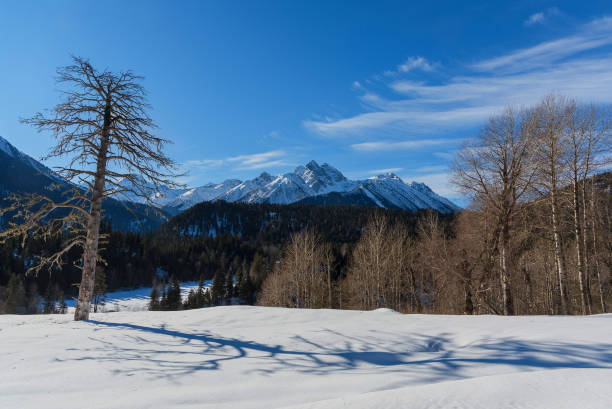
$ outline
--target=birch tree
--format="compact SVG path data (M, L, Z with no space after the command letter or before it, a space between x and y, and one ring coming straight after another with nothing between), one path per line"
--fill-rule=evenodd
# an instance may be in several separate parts
M553 241L558 282L560 306L562 314L570 313L567 270L563 247L562 230L560 218L560 205L559 201L560 189L566 179L567 147L567 131L568 120L574 107L573 102L559 96L549 95L543 99L536 109L537 122L535 132L536 141L535 162L537 166L537 177L534 184L540 191L542 196L548 201L550 210L550 224Z
M56 173L68 183L58 183L54 189L70 186L59 194L60 200L39 194L15 196L7 211L14 215L13 220L0 238L21 237L24 243L28 236L48 238L60 233L67 233L69 238L60 251L50 255L41 256L28 271L37 272L46 267L61 268L65 254L73 248L82 248L82 275L74 320L88 320L94 288L96 265L99 261L100 225L103 212L102 205L105 198L115 195L137 196L154 205L151 197L161 186L178 187L173 180L177 176L175 163L163 152L168 141L152 134L157 127L149 116L145 90L140 83L142 78L129 71L118 72L98 71L85 59L73 56L73 64L58 69L58 83L61 89L61 102L51 110L23 120L38 130L52 132L56 142L45 159L55 158L63 164L55 169Z
M493 235L498 262L499 280L502 296L502 310L504 315L513 315L512 286L511 279L512 261L509 256L511 231L513 227L513 220L518 204L529 188L533 174L531 156L533 141L532 135L533 113L529 110L519 110L508 107L502 114L492 117L477 136L469 140L457 154L453 166L453 182L466 193L492 211L496 221Z

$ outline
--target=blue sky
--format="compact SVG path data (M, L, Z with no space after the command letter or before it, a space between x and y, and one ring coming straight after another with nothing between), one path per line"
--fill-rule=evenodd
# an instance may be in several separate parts
M563 93L585 101L612 102L612 1L415 2L397 1L217 1L141 1L6 1L0 4L0 134L23 151L37 158L43 156L53 140L19 123L19 118L53 106L58 100L54 78L56 67L70 63L70 54L88 57L95 66L115 70L130 69L144 76L160 135L173 140L168 153L190 173L186 183L195 185L232 178L251 178L264 171L281 174L312 159L332 164L353 179L391 171L406 180L423 181L440 193L457 199L447 181L449 160L463 138L474 133L485 120L508 104L532 104L549 92Z

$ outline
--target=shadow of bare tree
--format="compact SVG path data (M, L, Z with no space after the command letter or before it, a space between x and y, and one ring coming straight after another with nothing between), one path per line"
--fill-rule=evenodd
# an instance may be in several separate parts
M167 329L165 325L154 327L125 323L104 322L91 320L89 324L96 326L96 332L105 328L122 329L117 337L127 337L129 342L117 342L91 338L99 344L96 348L82 349L72 348L85 353L75 360L109 361L120 363L113 373L130 375L141 371L154 377L181 377L197 371L218 371L223 363L239 360L253 360L250 371L265 374L271 374L283 371L302 372L324 375L365 368L382 372L397 371L410 372L424 381L432 382L466 377L464 370L474 366L495 366L502 365L535 369L580 368L612 368L612 344L585 345L560 342L530 342L509 338L490 340L464 347L456 346L451 342L449 333L431 337L415 334L395 345L382 348L376 341L347 336L329 329L321 329L335 340L333 346L318 343L299 335L293 336L289 345L301 347L287 347L234 338L224 338L208 332L190 333Z

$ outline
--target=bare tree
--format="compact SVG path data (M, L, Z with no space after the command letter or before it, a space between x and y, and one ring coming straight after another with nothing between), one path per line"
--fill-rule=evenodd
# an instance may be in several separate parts
M570 311L567 272L561 233L560 209L559 198L561 186L565 177L567 156L567 128L568 120L574 107L573 102L559 96L549 95L537 106L537 122L535 135L537 140L535 162L537 166L537 176L534 185L539 188L542 196L548 199L550 210L550 223L554 246L555 260L558 276L559 299L562 313L566 314Z
M310 229L306 229L293 235L284 250L279 262L263 283L261 293L258 301L261 305L300 308L321 308L329 306L329 280L331 273L326 269L331 266L328 245L322 242L320 236Z
M531 156L533 141L531 136L534 114L527 110L516 110L508 107L502 114L492 117L482 131L459 151L454 161L454 183L471 196L478 199L484 206L494 212L496 221L494 238L499 262L499 279L502 292L502 303L504 316L513 314L513 303L511 294L511 268L509 254L509 245L513 219L517 205L527 191L533 175Z
M419 302L418 296L414 288L415 280L411 273L413 251L411 247L412 242L405 226L399 223L392 224L388 218L382 215L378 214L369 221L353 251L346 280L343 283L350 295L352 307L367 310L384 307L402 311L409 310L409 303L415 300Z
M100 226L103 200L112 195L135 195L154 205L150 197L161 186L177 187L173 179L176 175L174 162L164 154L163 148L169 142L152 134L155 125L149 116L145 90L140 84L142 78L129 71L117 73L98 71L85 59L73 57L74 64L58 69L58 82L62 87L63 101L48 113L40 113L22 121L42 131L50 131L58 141L45 159L59 158L67 164L56 168L57 173L73 186L61 195L61 201L37 194L14 197L14 203L6 210L14 212L15 219L2 234L1 238L36 236L45 238L63 231L72 233L60 252L40 258L29 270L36 272L46 266L61 267L63 256L71 249L77 247L83 249L82 276L74 320L86 320L89 316L94 287L96 266L99 259Z

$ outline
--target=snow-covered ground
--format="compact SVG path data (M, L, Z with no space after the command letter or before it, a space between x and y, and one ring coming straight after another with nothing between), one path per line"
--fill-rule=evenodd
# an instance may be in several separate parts
M427 408L607 408L612 408L612 314L587 317L521 317L404 315L388 310L370 311L303 310L240 306L232 306L173 312L121 312L92 314L89 322L73 322L70 315L0 316L0 408L279 408L290 407L315 409L348 408L422 409Z
M108 292L105 299L104 304L99 306L98 312L143 311L148 310L150 299L150 294L153 287L141 287L137 289L131 289ZM183 301L186 300L188 294L191 289L197 290L199 282L195 281L180 283L181 289L181 294ZM76 299L70 299L65 301L68 308L68 314L73 314L76 306ZM212 285L212 280L208 280L204 282L204 288L208 288Z

